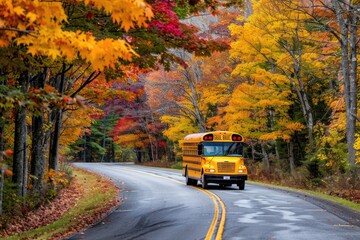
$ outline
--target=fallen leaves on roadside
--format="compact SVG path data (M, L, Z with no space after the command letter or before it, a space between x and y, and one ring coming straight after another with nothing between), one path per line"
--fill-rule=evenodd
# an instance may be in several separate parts
M72 207L73 207L77 200L81 197L82 191L81 187L75 181L69 188L65 188L61 190L58 196L51 203L45 204L41 206L37 209L28 213L22 217L14 217L11 222L7 225L6 229L1 232L0 236L4 237L13 235L19 233L37 228L43 226L52 222L58 219L66 212Z
M343 189L341 190L332 190L327 192L327 194L338 197L346 199L351 201L355 203L360 203L360 190L356 189Z
M86 184L78 184L76 180L74 180L69 187L61 190L57 198L56 198L51 202L42 206L35 210L26 214L26 216L20 217L16 217L7 225L6 229L0 232L0 237L6 237L41 227L51 223L62 217L66 212L75 207L78 200L82 197L84 192L95 187ZM107 204L98 207L92 211L91 215L87 214L78 216L73 220L74 224L64 231L56 234L46 239L51 240L59 240L65 237L81 231L98 222L111 212L114 208L120 204L120 200L116 197ZM96 173L80 169L80 171L88 172L89 174L96 175L98 179L98 184L102 190L108 190L112 189L116 191L116 196L119 194L119 188L109 179L104 178Z

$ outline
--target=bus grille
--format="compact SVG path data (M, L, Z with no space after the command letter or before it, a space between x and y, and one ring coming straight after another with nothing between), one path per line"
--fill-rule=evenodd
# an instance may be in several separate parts
M220 173L230 172L234 172L235 170L235 163L222 162L218 162L220 163L217 163L218 171Z

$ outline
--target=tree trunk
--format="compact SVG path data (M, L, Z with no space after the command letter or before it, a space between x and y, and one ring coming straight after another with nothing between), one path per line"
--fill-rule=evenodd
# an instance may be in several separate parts
M264 142L262 140L261 142L261 148L263 157L262 159L264 164L268 169L270 166L270 164L268 155L266 151Z
M104 162L104 158L106 154L106 134L107 120L106 116L104 116L103 121L103 133L102 146L105 151L104 150L104 154L102 154L101 161L102 162Z
M251 144L251 155L252 161L255 161L255 147L253 141Z
M193 109L192 114L195 119L196 123L199 128L200 132L206 132L205 122L205 118L199 108L200 95L198 93L196 88L196 84L202 77L202 72L200 66L195 67L194 65L191 70L187 68L188 69L185 69L183 74L187 83L186 86L189 90L190 91L185 91L187 96L185 97L191 102ZM190 112L192 110L186 109Z
M289 53L292 58L293 66L293 77L287 73L287 77L291 83L293 88L297 94L306 124L308 132L309 146L311 153L314 149L314 139L313 134L314 120L312 110L310 103L309 97L306 91L302 75L303 74L302 65L302 59L303 51L301 42L298 33L299 29L296 29L296 33L293 39L292 45L285 41L283 43L283 48ZM296 80L297 84L294 82L293 78Z
M28 166L28 150L27 145L28 147L27 140L24 144L23 149L23 176L23 183L21 191L22 191L22 196L26 196L27 192L28 178L29 167ZM26 130L26 136L27 134L27 128ZM25 204L25 199L23 201Z
M148 129L147 126L147 121L145 116L143 123L143 127L148 137L150 146L150 156L152 161L156 160L154 158L153 142L152 139L151 134Z
M159 160L159 144L158 139L159 138L155 137L155 159Z
M359 21L359 17L356 12L352 12L352 16L350 16L351 21L350 22L350 61L349 96L349 114L347 117L347 122L348 127L347 134L348 150L349 154L349 161L350 165L355 165L356 159L356 151L354 147L355 141L356 122L357 110L357 92L358 94L357 85L357 41L358 43L357 34Z
M3 208L3 197L4 183L5 175L5 171L2 167L1 172L0 187L0 217L2 216ZM1 158L0 156L0 160L2 160Z
M49 156L49 169L52 169L56 171L58 170L58 150L60 135L62 120L62 109L57 109L52 112L52 118L54 122L54 129L51 135L50 143ZM64 62L61 74L60 82L57 88L60 94L63 94L65 86L65 80L66 66Z
M31 175L35 176L32 181L32 185L34 186L34 190L39 193L42 191L44 175L45 173L45 168L46 162L44 150L45 139L44 126L44 114L42 111L39 116L33 116L32 132L32 136L31 159L31 166L30 171Z
M135 149L136 156L137 158L137 162L140 163L142 162L142 153L140 149Z
M355 165L356 157L356 151L354 147L355 139L355 133L357 110L357 84L356 80L357 70L357 46L356 48L357 40L358 18L355 7L348 1L341 2L334 0L332 2L340 29L341 38L339 40L341 48L341 55L342 59L341 64L343 73L342 73L344 85L344 96L346 108L346 136L348 148L348 158L350 165Z
M90 144L92 140L91 139L91 135L87 135L88 137L88 141L87 141L88 143L86 149L87 154L85 155L87 156L86 161L89 162L93 162L92 150L91 149Z
M5 123L5 119L3 118L3 114L1 110L0 112L0 116L1 114L0 121L0 151L4 151L5 150L4 139L4 135Z
M110 144L111 148L110 153L110 160L108 161L113 162L115 162L115 149L114 142L111 142L111 146Z
M5 121L4 117L3 112L4 111L0 110L0 148L0 152L3 152L5 150L4 141L4 135ZM5 170L4 168L1 168L1 172L0 187L0 217L2 216L3 204L3 192L4 188ZM3 160L3 155L0 153L0 162L4 161Z
M290 140L290 142L288 144L288 156L290 169L290 173L293 174L295 169L294 158L294 145L292 140Z
M24 176L24 171L26 167L23 162L27 162L26 147L27 149L27 130L26 117L27 111L26 106L17 106L16 110L15 121L15 129L14 144L13 167L13 181L16 185L17 191L17 196L24 196L25 194L24 188L26 188L24 180L28 176ZM24 94L28 92L29 77L29 73L22 73L19 79L19 84L21 85L21 89Z
M39 110L38 114L33 116L32 121L32 137L31 160L31 164L30 171L31 175L35 176L35 178L32 178L32 183L34 191L39 194L42 192L43 186L43 178L44 178L46 162L44 150L45 141L44 122L44 114L43 110ZM44 88L45 84L45 77L47 71L45 69L44 73L37 78L37 83L33 86L39 89Z
M51 135L50 145L49 154L49 170L52 169L56 171L58 170L58 148L60 135L62 116L62 110L60 109L53 111L54 123L54 129Z

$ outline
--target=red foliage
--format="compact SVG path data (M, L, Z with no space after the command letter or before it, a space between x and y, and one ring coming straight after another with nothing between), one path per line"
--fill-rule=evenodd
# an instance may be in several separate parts
M3 154L5 157L9 157L13 155L13 150L9 149L8 149L4 151Z
M63 100L66 104L67 103L71 101L73 99L71 97L65 96L64 95Z
M148 27L151 28L155 29L159 31L164 34L168 34L173 36L178 37L182 36L182 32L180 26L179 20L176 14L171 8L175 6L175 4L169 1L156 1L156 2L152 4L153 10L155 14L155 18L151 22Z
M90 117L93 119L101 119L102 118L102 114L94 113L96 114L90 114Z
M13 172L9 170L5 170L5 175L9 177L9 176L13 175Z
M197 34L198 28L192 25L189 26L185 24L180 22L176 14L176 13L171 9L177 5L171 1L156 1L152 5L155 16L148 26L148 29L159 33L163 37L167 38L167 41L172 43L176 45L179 44L185 49L191 52L195 52L196 55L210 55L211 52L215 50L221 51L229 48L228 44L217 39L216 41L212 40L207 41L207 40L199 38L196 34ZM216 14L215 10L212 14Z

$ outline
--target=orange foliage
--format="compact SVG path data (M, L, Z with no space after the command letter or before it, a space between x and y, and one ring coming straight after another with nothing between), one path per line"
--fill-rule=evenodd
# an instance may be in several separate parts
M53 59L59 57L63 57L70 61L79 55L83 59L92 64L93 68L102 70L106 67L114 67L115 62L120 58L126 60L131 60L132 55L136 54L127 42L121 39L113 39L107 38L99 40L94 37L91 33L78 31L76 32L63 30L63 26L68 20L62 2L46 1L35 1L25 0L13 1L7 0L0 3L0 27L2 28L0 38L0 47L5 47L11 44L15 38L15 43L27 47L28 54L37 55L45 55ZM74 4L82 2L105 12L112 17L113 22L117 23L126 31L135 26L146 26L146 21L150 19L153 15L150 7L145 1L141 0L134 1L130 0L118 0L108 1L92 0L94 1L85 0L83 1L73 1Z

